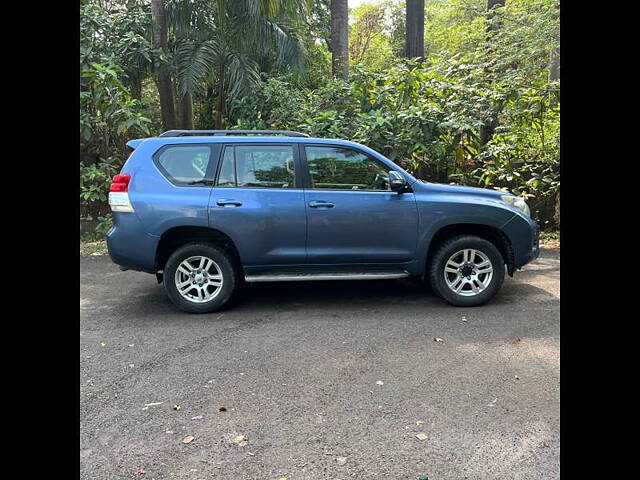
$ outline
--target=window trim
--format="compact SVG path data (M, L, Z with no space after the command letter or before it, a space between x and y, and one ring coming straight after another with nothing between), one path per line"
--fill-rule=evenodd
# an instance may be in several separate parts
M165 179L173 185L178 187L199 188L205 187L207 188L211 188L211 186L204 184L199 184L191 185L187 182L183 182L175 179L164 167L160 162L159 159L163 152L170 148L177 147L187 148L190 147L209 147L210 155L205 176L202 180L211 180L219 162L220 162L220 155L223 150L221 147L216 153L216 147L220 147L221 143L178 143L176 144L166 144L161 146L152 156L152 162Z
M304 189L311 191L337 192L368 193L382 193L384 194L397 193L392 190L362 189L346 189L324 188L313 188L312 179L306 154L306 147L340 148L346 150L351 150L362 154L376 162L388 168L388 171L396 171L402 175L402 173L394 168L390 167L379 159L364 151L358 148L350 146L346 146L337 144L299 142L301 153L300 154L304 164Z
M303 189L302 185L301 168L301 164L299 150L294 142L223 142L217 167L214 178L214 188L227 189L241 189L264 190L272 190L291 191ZM275 187L234 186L219 186L218 183L226 148L230 147L234 148L238 146L284 146L291 147L294 161L294 178L293 187L289 188ZM234 171L235 169L235 150L234 152ZM237 182L237 172L233 172L236 174L236 184Z

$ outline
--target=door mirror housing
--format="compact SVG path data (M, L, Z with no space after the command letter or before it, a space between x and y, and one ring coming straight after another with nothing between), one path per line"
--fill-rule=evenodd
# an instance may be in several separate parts
M398 193L402 193L405 189L407 185L406 179L402 175L396 171L389 171L388 175L389 177L389 181L390 189Z

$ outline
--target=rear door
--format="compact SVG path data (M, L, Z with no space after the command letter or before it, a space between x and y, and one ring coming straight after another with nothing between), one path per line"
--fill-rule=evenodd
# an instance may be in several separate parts
M228 234L237 245L243 265L250 267L257 266L296 265L305 263L306 219L304 196L299 173L299 158L297 145L285 143L229 143L224 146L215 185L212 191L209 204L209 225Z
M410 192L399 194L390 190L388 178L390 167L362 151L335 145L319 144L302 145L303 162L308 168L308 179L305 186L305 199L308 221L307 244L307 261L311 264L346 264L403 263L414 259L417 239L418 219L414 194Z

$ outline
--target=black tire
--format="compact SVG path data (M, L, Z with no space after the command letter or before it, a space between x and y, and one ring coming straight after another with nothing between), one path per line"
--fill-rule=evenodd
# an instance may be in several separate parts
M429 265L429 279L433 291L446 301L455 306L469 307L481 305L493 298L500 289L504 281L505 273L505 262L503 256L495 245L489 241L473 235L461 235L446 240L436 248ZM489 284L484 291L472 296L464 296L453 291L447 284L445 280L445 265L451 256L464 249L474 249L484 254L489 260L493 269L493 274Z
M175 250L167 261L164 270L164 282L165 290L170 300L180 309L189 313L209 313L217 311L225 305L236 291L239 281L239 276L233 256L225 249L217 245L205 243L191 243L182 246ZM219 268L222 275L222 286L216 296L208 302L198 303L189 300L180 294L175 283L175 273L182 262L192 256L203 256L209 258L215 262Z

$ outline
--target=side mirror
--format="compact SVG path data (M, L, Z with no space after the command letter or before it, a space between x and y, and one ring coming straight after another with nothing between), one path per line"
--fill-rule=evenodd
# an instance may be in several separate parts
M396 171L389 171L389 180L390 190L400 193L404 190L407 184L406 180L401 174Z

